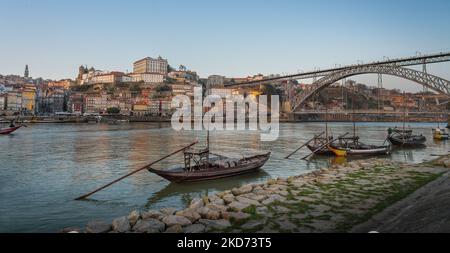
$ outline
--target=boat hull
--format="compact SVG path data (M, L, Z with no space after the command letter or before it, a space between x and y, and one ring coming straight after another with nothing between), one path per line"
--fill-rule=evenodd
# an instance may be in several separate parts
M379 147L367 149L360 149L342 148L330 146L329 148L335 155L339 157L356 156L372 156L389 155L391 152L391 148L388 146Z
M164 171L151 168L147 168L149 172L154 173L172 182L178 183L211 180L241 175L258 171L267 161L270 157L270 153L265 154L247 158L239 160L244 163L242 163L236 166L227 168L218 166L212 166L208 169L204 169L191 171L186 171L182 168L177 168L172 170Z
M307 148L312 152L316 151L315 153L315 154L320 155L334 155L333 151L332 151L328 148L326 147L322 148L318 151L315 150L321 146L319 146L307 145Z
M411 147L420 147L425 146L426 138L423 136L413 136L405 138L404 139L399 136L391 136L390 135L389 140L392 144L396 146Z
M22 127L20 126L16 126L18 127L14 127L3 129L0 130L0 135L5 135L10 134L19 129L20 128Z

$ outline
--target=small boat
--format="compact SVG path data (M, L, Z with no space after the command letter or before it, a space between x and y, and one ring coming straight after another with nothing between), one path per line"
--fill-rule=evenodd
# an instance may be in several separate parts
M432 129L433 139L438 140L448 140L449 138L449 134L446 129L438 128L434 129Z
M413 135L411 129L399 129L395 128L393 129L389 128L388 131L389 136L388 138L391 143L396 146L411 147L421 147L425 146L426 138L425 136L421 135Z
M392 146L389 142L389 145L384 145L380 146L374 145L369 145L358 142L359 137L352 137L350 138L341 138L338 144L331 144L327 146L335 155L339 157L356 156L368 156L387 155L391 154Z
M172 182L180 183L185 182L189 182L209 180L235 176L258 171L267 161L269 158L271 153L262 154L249 157L245 157L241 159L234 159L221 156L219 157L209 159L209 149L204 149L202 150L187 150L184 152L185 162L184 166L180 166L172 169L164 170L155 169L150 167L147 170L160 176Z
M320 155L331 155L335 154L324 144L328 143L333 140L333 137L331 136L327 136L329 137L315 137L311 142L306 145L308 149L312 152L315 152L315 154Z
M0 129L0 135L5 135L10 134L22 127L20 124L19 126L17 126L5 128Z

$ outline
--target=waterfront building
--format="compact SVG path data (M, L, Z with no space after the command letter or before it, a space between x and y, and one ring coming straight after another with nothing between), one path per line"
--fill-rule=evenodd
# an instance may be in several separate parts
M22 107L21 105L22 110L26 111L26 112L34 114L36 107L36 87L32 86L26 86L22 91Z
M62 112L66 111L66 94L64 90L60 89L46 89L48 90L44 90L42 96L39 107L39 112L42 113L49 114L53 114L57 112Z
M22 106L22 92L18 91L12 91L7 94L6 102L7 100L6 109L7 110L17 112L21 110Z
M96 93L90 93L85 95L84 100L85 101L84 103L85 109L83 110L87 113L100 113L102 109L102 97L100 94Z
M159 56L159 57L155 59L150 57L147 57L138 61L134 62L133 67L133 72L138 74L147 73L156 73L160 74L167 75L168 71L168 61Z
M0 94L0 111L1 111L5 110L6 106L6 102L7 96L6 94Z

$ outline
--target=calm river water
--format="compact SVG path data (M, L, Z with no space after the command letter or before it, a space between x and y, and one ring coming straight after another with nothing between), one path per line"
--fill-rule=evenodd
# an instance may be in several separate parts
M134 123L125 125L81 124L38 124L23 128L12 135L0 137L0 232L55 232L62 228L72 226L83 227L89 220L98 219L109 221L113 218L125 215L134 209L140 210L154 208L172 207L183 208L192 197L227 189L247 183L262 181L272 177L287 177L322 168L333 162L342 162L333 158L315 158L308 163L299 159L309 151L303 149L287 161L283 158L316 133L321 132L323 128L322 123L284 123L280 125L280 138L274 142L260 142L259 132L242 131L230 132L216 132L211 134L211 151L234 157L272 151L271 158L260 173L213 181L178 185L174 184L146 171L142 171L92 196L90 200L74 202L74 198L173 151L197 138L203 139L205 133L190 131L176 132L171 128L170 123ZM431 137L431 130L437 124L410 124L417 133L422 133L428 137L428 148L413 150L396 150L390 158L397 161L414 163L432 159L432 154L446 154L450 148L448 142L434 142ZM389 126L402 125L393 123L358 123L358 133L366 143L381 144L386 136L386 130ZM334 123L329 125L335 135L352 130L352 123ZM178 155L156 166L160 168L182 162L182 156Z

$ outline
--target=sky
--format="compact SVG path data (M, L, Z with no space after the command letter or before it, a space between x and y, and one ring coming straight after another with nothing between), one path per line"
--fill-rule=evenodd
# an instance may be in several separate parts
M239 77L257 74L291 73L335 66L337 64L353 64L359 61L381 60L385 56L392 58L414 55L418 52L427 53L450 51L450 1L446 0L316 0L312 1L288 0L107 0L0 0L0 74L23 74L25 64L29 64L31 76L54 79L75 78L79 65L86 65L107 71L132 71L132 62L147 56L161 56L168 59L170 65L177 67L182 64L199 73L201 77L217 74L233 77ZM409 90L421 88L407 81L385 77L385 85ZM450 80L450 64L439 64L427 67L431 73ZM372 76L362 76L353 79L375 85L377 80Z

